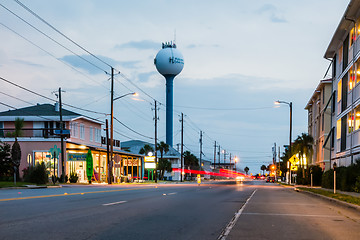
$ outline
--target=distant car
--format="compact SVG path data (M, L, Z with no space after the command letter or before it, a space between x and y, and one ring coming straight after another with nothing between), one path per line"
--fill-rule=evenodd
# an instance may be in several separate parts
M245 178L243 177L245 176L237 176L236 178L236 182L243 182Z
M275 181L275 177L272 177L268 176L266 180L266 182L270 182L274 183Z

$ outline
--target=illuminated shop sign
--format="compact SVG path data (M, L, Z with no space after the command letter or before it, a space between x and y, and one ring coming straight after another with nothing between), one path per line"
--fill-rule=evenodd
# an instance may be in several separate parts
M68 153L67 160L70 161L86 161L86 159L87 153Z

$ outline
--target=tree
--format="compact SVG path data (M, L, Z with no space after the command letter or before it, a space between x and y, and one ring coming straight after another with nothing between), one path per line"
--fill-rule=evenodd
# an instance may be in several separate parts
M24 125L24 118L16 118L15 121L15 131L13 132L14 138L15 136L15 141L12 146L11 151L11 158L13 165L14 171L16 175L16 178L18 181L19 177L19 168L21 161L21 148L19 143L18 142L18 137L22 136L22 129Z
M312 136L308 134L304 133L303 133L299 136L298 136L294 143L294 148L295 152L299 154L299 157L301 164L303 172L303 177L305 177L305 173L304 166L305 166L304 161L304 156L305 156L307 160L306 163L307 169L308 167L308 163L309 159L311 159L313 152L313 146L314 140Z
M165 170L169 172L170 171L171 173L172 169L171 163L168 159L163 159L164 152L166 154L169 150L169 145L162 141L161 142L157 144L157 148L160 152L161 157L160 157L157 168L160 172L159 177L159 179L163 179L163 178L165 171Z
M262 165L260 169L263 171L263 175L264 175L264 171L268 168L264 165Z
M9 144L5 143L4 143L0 141L0 179L7 177L11 175L12 169L11 152L11 148Z
M199 168L199 162L197 157L189 151L185 151L183 155L184 161L184 166L185 170L186 168L190 169L194 169L198 170ZM185 180L187 176L187 172L185 175Z
M246 166L244 169L244 170L247 176L248 174L249 168Z
M143 154L148 155L149 152L153 152L154 151L153 147L148 144L146 144L140 149L139 154Z
M160 152L161 156L161 160L163 157L164 152L166 154L169 150L169 145L162 141L161 142L157 144L157 148Z

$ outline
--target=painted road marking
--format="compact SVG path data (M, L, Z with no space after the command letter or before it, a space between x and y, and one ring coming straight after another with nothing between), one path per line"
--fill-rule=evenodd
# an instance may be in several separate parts
M120 201L118 202L109 203L105 204L101 204L104 206L107 206L119 204L125 203L128 201Z
M35 196L27 197L14 198L4 199L0 199L0 202L11 201L19 200L34 199L44 198L57 197L69 196L78 195L90 194L103 193L116 192L125 191L138 190L149 189L153 189L151 188L137 188L135 189L124 189L114 190L96 191L91 192L75 193L68 193L52 195Z
M172 192L174 193L169 193L166 195L174 195L178 193L176 192Z
M218 240L225 240L228 235L232 229L235 225L238 219L242 213L244 209L250 200L257 190L258 189L255 189L250 196L246 201L245 203L234 216L227 226L222 232L218 238Z
M274 213L243 213L243 215L254 215L271 216L287 216L304 217L324 217L326 218L339 217L339 215L321 215L305 214L290 214Z

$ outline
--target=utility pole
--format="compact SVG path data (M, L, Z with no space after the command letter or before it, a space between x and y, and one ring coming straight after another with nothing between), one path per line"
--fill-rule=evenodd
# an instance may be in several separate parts
M158 121L157 112L157 102L158 101L154 100L155 102L155 119L154 117L155 123L155 183L157 183L157 119Z
M229 169L231 170L232 169L231 164L231 152L230 154L229 160L230 164Z
M180 178L182 183L183 181L183 173L184 169L183 171L184 166L183 151L183 132L184 134L183 129L183 113L181 113L181 121L180 119L181 123L181 169Z
M216 156L216 142L215 140L214 151L214 169L212 170L215 170Z
M61 90L61 86L59 89L59 106L60 120L60 124L61 148L61 167L62 171L61 180L63 183L65 180L65 175L64 158L64 136L63 132L64 128L64 124L62 118L62 105ZM66 152L66 149L65 150Z
M201 170L202 158L202 131L200 131L200 141L199 139L200 145L200 153L199 164L199 168L200 166L199 170Z
M223 152L224 150L224 160L223 158L224 164L225 164L226 161L226 150L224 148ZM224 167L226 166L224 165Z
M219 169L220 167L220 145L218 145L218 157Z
M114 118L113 113L114 95L114 69L115 68L111 67L111 113L110 132L110 158L108 158L108 184L111 184L112 182L112 174L113 156L113 120Z
M109 130L108 123L108 119L106 119L106 130L105 128L106 132L106 137L107 153L107 159L109 162L110 157L109 148ZM109 176L108 177L109 179Z

